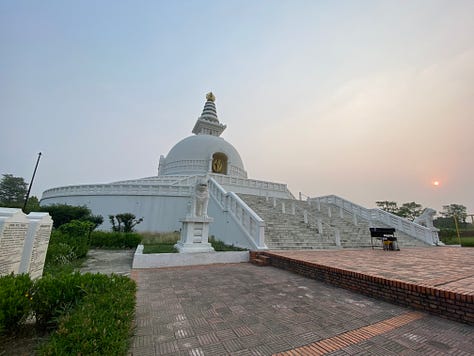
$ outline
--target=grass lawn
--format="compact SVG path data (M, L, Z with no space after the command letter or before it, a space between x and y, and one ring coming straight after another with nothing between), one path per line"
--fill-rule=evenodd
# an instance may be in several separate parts
M144 246L143 254L161 253L178 253L177 249L173 247L178 241L180 237L179 232L170 232L172 233L154 234L148 234L143 236L142 243ZM216 239L212 236L208 239L215 251L245 251L246 249L239 248L232 245L228 245L221 241Z
M461 237L461 246L464 247L474 247L474 236L470 237ZM458 245L459 243L457 236L453 236L451 237L442 239L443 242L448 245Z
M154 244L145 244L144 247L143 252L144 254L163 253L177 253L178 251L174 246L174 244L162 243L156 243Z

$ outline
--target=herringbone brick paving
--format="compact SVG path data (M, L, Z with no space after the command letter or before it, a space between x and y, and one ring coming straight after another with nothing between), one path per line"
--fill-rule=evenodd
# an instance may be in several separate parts
M348 355L357 354L378 355L445 354L474 355L474 327L440 318L366 297L282 270L271 267L260 267L245 264L198 266L162 269L132 270L132 276L138 283L135 336L130 351L130 355L270 355L291 351L288 355L312 355L312 348L318 349L326 345L325 353L329 355Z

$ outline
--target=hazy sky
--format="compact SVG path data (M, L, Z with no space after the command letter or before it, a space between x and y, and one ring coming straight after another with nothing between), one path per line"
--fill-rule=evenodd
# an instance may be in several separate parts
M377 200L414 201L439 210L443 204L458 203L474 212L474 1L451 0L447 1L297 1L223 1L18 1L0 0L0 174L10 173L30 181L38 151L43 153L32 193L38 196L46 189L64 185L103 183L155 175L160 154L166 155L175 143L189 135L204 105L206 92L215 92L219 119L228 126L223 135L240 153L250 178L284 182L296 196L300 191L309 196L335 194L371 208Z

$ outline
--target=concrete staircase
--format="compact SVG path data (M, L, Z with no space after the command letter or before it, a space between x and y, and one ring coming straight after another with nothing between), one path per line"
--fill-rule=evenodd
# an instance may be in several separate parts
M240 198L265 221L265 242L269 249L282 250L311 249L360 248L368 248L372 247L369 229L370 225L368 221L355 217L350 213L342 210L335 205L326 203L310 204L306 201L301 201L293 199L277 199L245 194L239 194ZM396 235L400 248L409 247L428 246L423 242L397 231ZM381 223L373 222L378 227L390 227ZM377 246L381 246L380 241L373 241Z

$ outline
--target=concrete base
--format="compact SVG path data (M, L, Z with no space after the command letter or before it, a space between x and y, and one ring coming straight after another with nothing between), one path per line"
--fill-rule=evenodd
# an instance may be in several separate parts
M210 252L194 253L171 253L149 254L143 254L143 245L139 245L136 250L134 257L132 268L134 269L151 268L174 267L179 266L202 265L226 263L240 263L249 261L249 252L247 251Z
M208 242L209 230L209 225L214 219L206 216L202 217L187 216L186 218L179 220L182 222L182 226L180 240L175 246L180 253L197 253L210 252L214 251L212 245Z
M180 241L176 244L174 246L179 252L180 253L199 253L212 252L215 250L214 249L211 244L207 242L205 243L184 243Z

